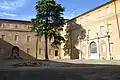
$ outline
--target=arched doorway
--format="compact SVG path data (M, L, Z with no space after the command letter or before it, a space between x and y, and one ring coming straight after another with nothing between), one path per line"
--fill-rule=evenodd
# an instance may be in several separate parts
M94 41L90 43L90 54L97 54L97 46L95 42Z
M16 46L15 45L12 49L12 58L19 58L19 48Z

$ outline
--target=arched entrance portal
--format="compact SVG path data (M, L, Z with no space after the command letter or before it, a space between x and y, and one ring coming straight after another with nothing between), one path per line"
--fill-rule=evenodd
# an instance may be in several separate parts
M95 42L94 41L90 43L90 54L96 54L97 52L97 46Z
M19 58L19 48L16 46L15 45L12 49L12 58Z

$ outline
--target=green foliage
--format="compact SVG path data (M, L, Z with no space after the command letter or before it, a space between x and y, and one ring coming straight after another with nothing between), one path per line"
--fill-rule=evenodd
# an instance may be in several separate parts
M36 17L37 18L31 19L32 28L31 26L32 33L33 32L35 32L37 36L41 36L45 35L50 39L54 38L54 41L51 45L56 48L58 48L58 44L59 46L63 40L64 42L64 38L61 36L60 32L64 29L62 28L65 21L65 19L60 15L63 15L64 8L60 5L62 4L57 4L55 0L38 0L35 7L36 9L36 14L37 12Z

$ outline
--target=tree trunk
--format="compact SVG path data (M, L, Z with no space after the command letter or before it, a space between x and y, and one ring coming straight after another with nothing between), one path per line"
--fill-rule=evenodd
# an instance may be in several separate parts
M36 45L36 60L38 57L38 38L37 36Z
M48 44L47 35L45 35L45 59L48 60Z

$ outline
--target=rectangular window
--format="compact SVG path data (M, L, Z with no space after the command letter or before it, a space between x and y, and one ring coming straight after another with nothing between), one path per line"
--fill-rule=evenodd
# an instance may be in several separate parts
M86 18L88 21L90 18L90 16L88 14Z
M49 49L49 53L51 56L51 49Z
M10 24L8 23L6 25L8 29L10 26Z
M2 27L2 28L6 28L6 26L3 22Z
M15 28L17 29L18 28L18 24L15 24Z
M41 56L42 53L42 49L40 47L39 49L39 53Z
M5 40L5 35L2 35L1 38L3 40Z
M0 48L0 54L3 54L4 53L4 49L2 48Z
M100 9L98 12L98 16L102 16L102 11Z
M105 33L104 28L104 26L100 26L100 33L103 34Z
M15 41L18 41L18 35L15 35Z
M30 28L31 30L31 26L29 25L27 25L29 30Z
M106 25L108 26L108 32L111 33L112 33L112 25L110 24Z
M106 13L110 13L110 8L109 7L105 7L107 8L105 9Z
M30 36L27 36L27 42L30 42Z
M29 55L30 51L30 48L27 48L27 52Z
M55 50L55 56L58 56L58 50Z
M80 18L82 24L84 22L84 18Z

